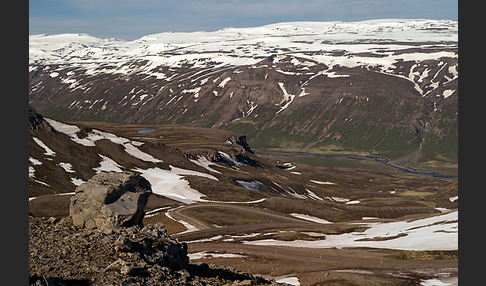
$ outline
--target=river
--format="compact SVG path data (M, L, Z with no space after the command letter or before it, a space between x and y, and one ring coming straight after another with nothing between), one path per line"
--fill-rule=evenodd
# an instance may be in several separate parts
M438 173L437 172L425 171L397 164L388 158L368 155L344 154L331 154L321 153L323 154L305 152L293 151L278 151L257 149L256 152L259 153L271 155L304 156L308 157L329 158L343 158L355 160L365 160L374 161L380 163L384 165L404 172L409 174L413 174L429 176L437 178L446 178L450 179L457 178L457 176Z

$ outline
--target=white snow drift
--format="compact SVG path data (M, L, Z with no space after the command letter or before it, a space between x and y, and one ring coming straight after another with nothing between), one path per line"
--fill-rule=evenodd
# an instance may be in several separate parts
M449 213L412 221L405 221L385 223L372 223L368 224L369 228L363 232L346 233L337 235L327 235L324 240L308 241L281 241L273 239L269 239L254 241L248 241L243 243L258 245L271 245L297 247L318 248L325 248L362 247L381 248L405 250L458 250L458 211L454 211Z

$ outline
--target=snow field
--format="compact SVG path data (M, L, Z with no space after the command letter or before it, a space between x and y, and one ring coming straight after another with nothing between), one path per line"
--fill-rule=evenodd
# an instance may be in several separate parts
M105 139L109 140L113 143L122 145L127 153L141 160L154 163L163 162L163 161L153 157L153 156L142 151L134 145L140 146L144 143L139 142L131 141L125 138L119 137L113 134L97 130L96 129L89 133L87 137L83 138L79 138L77 134L80 130L80 128L74 125L70 125L53 120L54 119L44 118L48 123L58 131L67 135L75 142L84 146L90 146L92 147L96 146L95 142L99 140Z
M458 250L458 211L452 212L418 220L410 221L383 223L368 223L369 228L363 232L356 232L337 235L327 235L324 240L308 241L281 241L270 239L255 241L246 241L245 244L285 246L294 247L325 248L362 247L381 248L405 250Z
M214 180L219 180L211 175L195 171L182 169L177 167L169 166L171 170L166 170L155 167L156 168L150 168L145 170L138 168L132 170L138 172L151 183L153 193L155 193L169 198L186 204L191 204L197 202L203 202L208 201L202 198L206 196L205 195L190 187L189 182L182 177L185 175L192 175L205 177Z
M114 39L102 39L83 34L35 35L29 36L29 64L52 64L59 65L59 71L50 71L50 76L70 85L70 88L78 88L74 73L61 75L60 71L65 68L66 62L89 75L104 73L111 73L124 75L143 74L170 81L158 68L162 66L177 68L185 64L192 64L194 68L225 68L229 66L239 66L254 65L269 55L270 50L290 50L290 55L301 59L292 59L291 63L304 69L319 63L328 65L330 69L316 74L331 77L349 77L331 71L332 67L337 65L346 67L369 66L380 67L383 72L387 73L394 68L393 64L398 60L417 61L447 57L457 58L457 54L450 52L415 53L405 51L417 47L414 42L424 43L418 47L431 48L430 42L444 42L439 44L445 47L455 47L458 39L458 23L453 21L385 19L381 20L354 22L304 22L282 23L250 28L229 28L211 32L174 33L170 32L148 35L133 41L125 41ZM457 66L449 66L448 71L457 78ZM232 77L226 77L217 87L223 88ZM347 51L344 56L336 56L333 52L337 50ZM361 53L370 53L380 57L357 55ZM198 97L198 90L186 90ZM312 56L308 53L314 51L320 51ZM397 50L405 53L394 54ZM145 64L131 65L136 62ZM303 90L300 96L307 94ZM276 56L275 61L281 60Z

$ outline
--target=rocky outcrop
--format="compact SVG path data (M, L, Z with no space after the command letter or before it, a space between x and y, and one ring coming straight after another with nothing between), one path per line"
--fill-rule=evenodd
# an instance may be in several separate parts
M272 284L263 278L234 270L206 264L189 264L189 259L187 255L187 244L179 242L168 235L163 224L148 225L142 228L138 226L113 228L102 231L98 230L81 230L74 226L70 217L60 219L50 218L39 218L29 217L29 285L172 285L240 285L243 281L250 285ZM278 285L274 280L272 285Z
M189 260L187 253L187 245L171 238L167 233L163 224L150 225L142 228L138 226L114 228L102 231L98 230L79 230L72 224L72 220L68 217L61 219L31 218L29 220L30 229L29 236L29 247L30 255L29 264L31 275L61 278L66 281L89 281L95 285L104 285L109 281L129 280L132 276L151 276L155 277L170 273L174 276L176 271L187 268Z
M44 120L44 118L41 114L37 113L36 109L30 106L29 107L29 131L52 131L53 133L54 129Z
M186 153L185 157L189 159L198 160L201 156L205 158L211 162L218 162L226 164L233 166L239 164L249 165L255 167L261 167L261 165L256 159L252 158L257 156L254 153L251 149L249 144L247 143L245 134L238 136L232 136L226 139L226 141L231 146L220 151L213 150L211 151L206 151L201 154Z
M150 184L146 179L139 175L131 172L113 172L107 173L103 172L95 175L85 183L77 187L75 191L75 195L71 198L70 209L70 216L75 226L81 228L92 229L96 228L102 230L124 226L127 227L137 225L142 227L142 220L144 216L144 211L148 198L152 192Z
M231 136L229 139L229 141L233 144L238 145L246 151L252 154L254 154L246 140L246 136L244 135L240 135L242 136ZM241 150L240 150L240 151L244 152Z

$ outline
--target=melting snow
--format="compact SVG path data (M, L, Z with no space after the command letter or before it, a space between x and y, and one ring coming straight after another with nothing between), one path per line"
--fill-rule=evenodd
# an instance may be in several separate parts
M447 98L452 95L455 91L456 90L445 90L443 93L443 97L446 98Z
M313 199L316 200L323 200L322 198L318 196L313 192L308 189L305 190L308 192L308 196ZM290 173L294 173L296 172L292 172Z
M161 79L166 77L160 70L159 66L180 67L187 64L197 67L208 67L221 68L229 66L254 65L270 54L269 50L285 51L293 58L291 63L303 70L318 63L322 63L331 66L337 65L349 67L360 66L379 66L384 71L390 71L394 63L399 60L408 61L416 61L446 57L456 58L457 54L453 52L427 53L407 53L407 49L417 48L414 42L422 42L421 47L431 47L427 42L444 42L443 47L455 47L458 37L458 21L438 20L404 20L384 19L358 22L303 22L279 23L260 27L244 28L228 28L212 32L174 33L170 32L148 35L133 41L125 41L113 39L102 39L83 34L39 35L29 35L29 64L54 64L65 65L68 60L72 66L85 70L88 75L107 73L126 75L133 74L144 74ZM449 67L449 72L456 79L457 67ZM337 50L347 51L345 55L337 56L333 53ZM62 80L70 80L74 73L70 73ZM381 57L360 55L360 53L370 53ZM134 65L126 64L134 61L146 64ZM58 71L51 71L50 76L59 76ZM342 76L328 72L327 77ZM220 83L221 87L229 81L229 77ZM36 67L29 67L29 71L33 71ZM401 49L403 53L393 53ZM320 54L309 52L322 51ZM281 60L276 56L275 61ZM398 44L389 44L394 41ZM194 92L197 97L199 92Z
M443 282L443 281L436 279L428 279L426 280L422 280L420 284L420 285L425 286L447 286L454 285L451 283ZM455 285L457 285L456 283Z
M35 169L31 166L29 166L29 178L35 178Z
M300 283L298 278L296 277L284 277L280 278L275 278L275 281L279 283L285 283L296 286L300 286Z
M208 166L211 166L209 165L219 166L219 165L210 161L205 157L199 155L198 160L190 159L190 161L197 165L202 167L211 172L212 172L220 174L222 173L218 171Z
M155 158L151 155L141 151L130 143L124 143L123 146L125 147L125 151L132 156L147 162L151 162L155 163L162 162L164 161Z
M201 89L201 87L197 87L197 88L185 90L182 91L182 93L193 93L195 98L198 98L199 97L199 93Z
M177 167L169 166L171 170L165 170L158 168L150 168L145 170L138 168L132 170L139 172L151 183L153 193L155 193L169 198L186 204L191 204L197 202L204 202L208 200L202 199L205 195L190 187L189 182L182 177L185 175L191 175L200 176L216 180L218 179L213 176L195 171L182 169Z
M33 140L41 147L46 151L44 154L50 156L54 156L55 154L55 152L53 151L39 139L35 137L33 137Z
M261 198L263 199L260 199L252 201L217 201L209 200L205 202L216 203L233 204L253 204L260 203L266 200L266 198Z
M188 256L191 260L195 260L207 258L245 258L246 256L240 254L226 253L215 253L203 251L204 252L189 253Z
M332 222L316 217L303 214L293 213L289 214L294 217L309 221L321 224L328 224L332 223Z
M235 166L242 165L242 164L234 160L227 154L221 151L219 151L217 152L221 155L222 159L223 159L229 163L230 165Z
M303 87L301 92L298 96L298 97L302 97L310 94L311 93L306 92L305 87Z
M81 179L75 178L71 178L71 182L75 185L78 186L84 183L85 183L87 182Z
M220 240L220 239L224 237L222 235L218 235L213 237L208 238L198 239L199 240L186 241L186 243L195 243L208 242Z
M286 90L283 82L278 82L278 84L283 93L284 99L279 103L281 104L285 102L287 102L276 114L280 113L282 111L288 107L293 101L295 97L295 95L289 94Z
M336 235L327 235L325 240L307 241L282 241L271 239L244 242L245 244L264 245L275 245L295 247L324 248L363 247L380 248L384 248L406 250L458 250L458 211L417 220L383 223L368 223L369 228L363 232L355 232Z
M80 130L80 128L74 125L70 125L66 124L47 118L45 118L49 124L53 127L58 131L63 133L69 136L75 142L84 146L96 146L95 142L99 140L105 139L109 140L113 143L123 145L127 153L141 160L154 163L163 162L163 161L153 157L152 155L143 152L133 145L141 146L142 144L139 142L129 141L131 140L121 137L119 137L113 134L94 129L89 133L87 137L80 139L77 134Z
M123 167L110 158L106 156L99 154L99 155L102 159L102 160L99 167L93 168L93 170L94 170L98 173L103 171L108 172L114 171L115 172L122 172L124 171L120 168L124 168Z
M169 168L170 166L172 172L176 173L176 174L184 176L185 175L199 176L214 180L217 181L219 180L215 177L211 175L195 171L191 170L184 169L176 167L169 165Z
M346 203L350 201L350 199L337 197L331 197L331 201L332 200L337 202Z
M313 180L309 180L312 182L317 184L326 185L334 185L337 184L332 182L326 181L321 181Z
M34 165L42 165L42 163L38 160L34 158L30 157L29 156L29 161Z
M228 77L224 79L218 86L220 88L224 88L227 82L229 82L231 79L231 77Z
M259 181L251 181L249 182L238 180L235 181L241 186L247 189L254 190L259 190L260 186L261 187L265 185L261 182Z
M72 170L72 165L69 163L64 163L62 162L58 164L61 167L67 172L70 173L74 173L76 172Z

